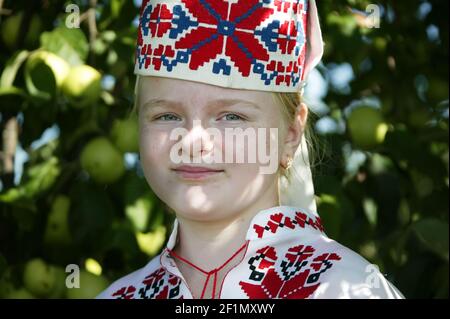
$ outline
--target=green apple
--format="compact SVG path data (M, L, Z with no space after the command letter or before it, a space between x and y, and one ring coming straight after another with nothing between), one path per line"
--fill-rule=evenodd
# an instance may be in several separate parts
M0 277L0 298L4 298L14 291L15 289L14 285L11 279L11 275L10 271L7 271L7 273Z
M448 77L447 80L448 81L435 77L429 79L429 82L427 95L428 99L432 101L433 102L438 103L449 99Z
M2 22L1 33L2 38L5 45L9 50L13 51L17 48L19 33L20 35L20 29L24 16L23 12L20 12L14 15L13 15ZM42 22L38 15L33 15L31 18L30 24L27 32L25 36L24 43L27 47L33 47L37 45L39 41L39 37L42 30Z
M419 108L421 109L416 109L411 112L408 116L408 121L411 126L415 128L421 128L425 127L429 120L431 119L429 114L427 110L423 108Z
M353 143L358 147L364 149L370 149L384 142L385 137L388 130L388 126L383 118L380 110L367 106L362 106L354 109L349 116L347 124Z
M30 94L45 99L49 99L55 96L61 87L64 81L69 74L70 66L64 59L50 52L39 50L30 55L30 56L27 60L25 67L25 80L26 86Z
M6 294L6 299L36 299L36 297L26 289L22 287L16 290L11 291L7 296Z
M103 291L109 286L109 281L102 276L98 276L84 270L80 270L80 284L79 288L73 288L67 289L67 298L72 299L92 299L99 295Z
M86 65L80 65L72 68L62 86L62 90L72 106L76 108L82 108L96 103L100 97L101 91L101 74L97 70L90 66Z
M60 244L65 245L71 243L71 237L68 220L69 216L70 202L70 198L64 195L58 195L55 199L52 205L52 209L48 217L44 237L44 242L48 244Z
M43 30L43 25L41 20L39 16L35 14L34 14L31 19L30 23L29 28L25 37L25 45L28 47L35 47L39 46L40 35Z
M2 23L1 31L2 39L6 47L12 51L16 48L19 34L19 30L21 25L22 19L22 14L17 14L8 18L3 22Z
M124 120L116 119L113 124L110 132L111 138L116 147L123 153L130 152L139 152L139 133L138 120L136 116L132 116Z
M56 274L54 267L48 264L40 258L29 260L25 266L23 274L23 282L26 289L36 296L45 298L51 293L55 286Z
M116 181L124 174L125 170L123 156L106 137L99 137L92 140L86 145L82 151L80 158L82 168L88 172L92 179L101 184L108 184Z
M329 194L322 194L318 199L318 210L324 227L327 234L330 238L339 238L341 225L342 214L341 210L337 196Z
M67 275L63 268L55 266L54 265L55 275L55 284L52 291L51 292L48 297L48 298L52 299L56 299L65 298L67 289L66 284L66 277Z
M387 44L387 40L385 38L381 37L376 37L373 41L373 45L376 49L376 50L380 52L384 52L386 50Z

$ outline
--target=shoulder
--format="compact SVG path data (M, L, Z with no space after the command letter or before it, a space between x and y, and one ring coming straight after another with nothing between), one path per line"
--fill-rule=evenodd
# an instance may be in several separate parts
M344 298L359 299L403 299L404 297L392 283L380 271L377 265L371 263L354 251L331 239L324 236L315 243L322 248L319 250L333 252L339 257L339 261L333 263L330 271L324 272L321 278L321 285L315 292L313 298L340 299Z
M106 289L95 298L98 299L132 299L137 292L136 290L145 279L147 276L157 272L161 269L160 256L162 255L158 255L153 258L147 265L119 279L114 282Z
M385 275L381 273L377 265L371 263L354 251L347 247L328 237L322 225L319 214L308 209L297 207L282 207L284 212L289 216L294 216L296 222L302 229L302 237L296 236L293 242L281 240L282 236L276 238L282 243L288 242L291 249L300 247L308 253L311 258L303 257L310 260L309 268L309 276L307 280L309 284L320 284L314 292L312 298L327 298L331 299L342 298L369 298L400 299L404 297L393 284L389 282ZM306 229L310 230L308 232L304 231ZM298 246L291 246L293 244Z

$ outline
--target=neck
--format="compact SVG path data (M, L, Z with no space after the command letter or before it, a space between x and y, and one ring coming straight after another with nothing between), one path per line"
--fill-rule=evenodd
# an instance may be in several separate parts
M279 205L279 201L278 192L273 193L263 194L258 201L253 203L239 212L225 219L210 221L200 221L187 219L180 216L177 217L179 222L178 233L178 241L173 250L178 255L190 261L199 267L207 271L220 267L224 263L240 248L245 244L247 232L250 226L251 221L256 214L262 210L270 208Z

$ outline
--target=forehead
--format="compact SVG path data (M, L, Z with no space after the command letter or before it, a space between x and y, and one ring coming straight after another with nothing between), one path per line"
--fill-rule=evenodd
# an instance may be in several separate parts
M138 91L140 103L144 103L147 101L156 99L161 100L169 99L173 101L177 101L183 103L198 103L205 104L212 100L223 99L237 99L244 100L262 105L266 105L272 108L276 106L271 92L235 89L216 86L198 82L161 77L147 76L140 76Z

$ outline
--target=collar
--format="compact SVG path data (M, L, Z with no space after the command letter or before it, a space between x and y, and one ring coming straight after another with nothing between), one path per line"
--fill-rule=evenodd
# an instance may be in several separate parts
M271 208L259 211L251 220L246 236L246 240L251 241L289 235L289 234L298 235L298 232L318 232L324 234L324 230L319 216L309 210L297 207L287 206L276 206ZM166 248L172 250L176 245L178 238L178 231L179 223L178 219L175 219L172 232L167 243Z
M259 211L252 219L246 234L247 248L250 243L254 243L263 240L280 240L288 237L295 236L321 235L325 235L323 227L319 216L313 212L303 208L288 206L277 206ZM178 232L179 222L176 217L173 225L173 229L166 246L160 256L160 264L168 271L184 280L184 279L169 251L174 248L178 240Z

